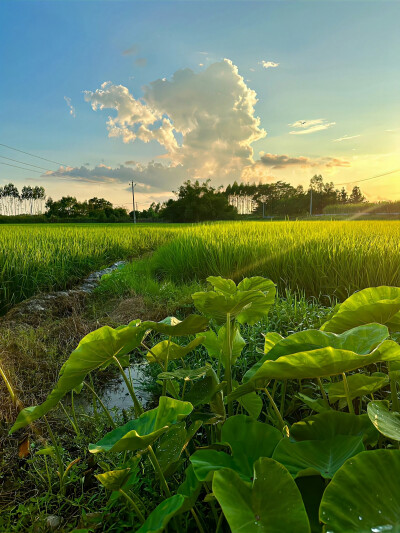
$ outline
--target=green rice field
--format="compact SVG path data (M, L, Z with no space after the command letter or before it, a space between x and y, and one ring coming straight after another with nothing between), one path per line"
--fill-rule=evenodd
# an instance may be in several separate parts
M127 224L71 225L48 225L4 226L0 228L0 308L2 312L14 304L38 292L66 288L93 270L109 265L116 260L138 257L147 252L155 251L148 260L154 276L180 282L202 280L211 274L229 277L237 281L246 276L259 275L269 277L280 287L303 291L307 296L344 298L356 290L371 286L386 285L400 286L400 222L394 221L288 221L284 222L228 222L181 226L175 225L132 225Z

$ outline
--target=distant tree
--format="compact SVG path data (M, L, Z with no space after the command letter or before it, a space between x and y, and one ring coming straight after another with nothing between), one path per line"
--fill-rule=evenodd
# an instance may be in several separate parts
M201 184L198 180L193 182L189 180L184 182L175 193L177 197L176 201L172 199L167 202L165 207L162 211L162 217L173 222L198 222L208 220L220 220L234 218L236 214L236 209L228 203L228 199L226 194L212 187L209 179Z
M348 199L348 194L345 188L343 186L342 188L338 195L338 199L339 203L347 203L349 198Z
M358 186L354 186L350 195L349 200L350 203L361 203L365 201L365 197Z

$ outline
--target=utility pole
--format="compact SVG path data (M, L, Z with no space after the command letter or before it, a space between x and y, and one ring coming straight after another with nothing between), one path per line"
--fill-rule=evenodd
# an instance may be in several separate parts
M312 198L313 200L312 194L313 190L314 189L310 188L310 216L312 216Z
M136 185L137 184L132 181L131 183L132 191L132 195L133 213L133 221L136 225L136 218L135 203L134 188Z

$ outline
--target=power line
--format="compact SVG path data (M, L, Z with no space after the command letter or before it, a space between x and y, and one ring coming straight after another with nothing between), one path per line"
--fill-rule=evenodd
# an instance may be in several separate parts
M398 170L395 170L378 175L360 180L355 180L343 183L335 184L335 186L346 185L356 183L358 183L370 180L375 179L389 175L400 171L400 169L396 169Z
M67 165L64 163L62 163L52 160L39 156L35 155L19 149L0 143L0 146L2 146L12 150L20 152L30 156L34 157L50 162L63 166L74 166L72 165Z
M54 170L28 163L10 158L0 155L1 158L13 161L18 163L37 168L48 171L55 172Z
M43 174L43 172L32 169L26 168L11 164L3 162L0 162L0 164L5 165L12 167L18 168L32 172L34 172L38 173Z

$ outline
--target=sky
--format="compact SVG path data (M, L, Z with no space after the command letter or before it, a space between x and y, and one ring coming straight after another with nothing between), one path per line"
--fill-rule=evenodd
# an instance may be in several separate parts
M24 185L42 185L53 199L69 194L81 200L100 196L128 209L131 205L130 182L134 181L139 210L156 201L165 201L187 179L210 179L215 187L238 181L267 183L279 180L306 187L314 174L319 174L339 187L359 185L369 200L400 200L400 172L363 182L366 178L400 169L400 31L400 3L392 1L232 1L78 1L1 0L0 11L2 26L0 37L0 186L12 181L19 189Z

